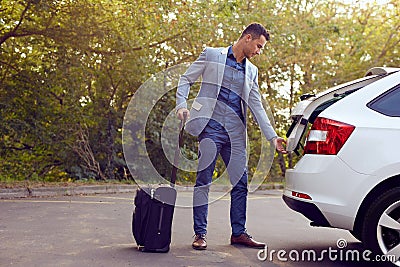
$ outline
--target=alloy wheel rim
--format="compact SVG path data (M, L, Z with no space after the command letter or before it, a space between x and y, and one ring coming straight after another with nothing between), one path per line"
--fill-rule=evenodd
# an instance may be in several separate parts
M379 246L383 254L387 257L394 257L391 255L395 255L395 262L393 262L395 265L400 266L400 201L391 204L381 215L378 222L377 229L377 238Z

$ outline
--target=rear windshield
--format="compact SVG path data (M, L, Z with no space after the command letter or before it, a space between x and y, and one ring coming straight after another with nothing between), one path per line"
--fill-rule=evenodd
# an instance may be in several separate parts
M394 88L386 92L378 97L372 101L367 105L369 108L387 116L396 117L400 117L400 87L399 85Z

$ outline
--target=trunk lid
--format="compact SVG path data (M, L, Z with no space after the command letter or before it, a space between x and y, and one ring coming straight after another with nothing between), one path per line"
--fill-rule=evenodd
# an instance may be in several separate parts
M366 75L362 78L338 85L315 95L313 94L307 94L300 97L301 101L295 106L290 117L292 121L291 125L288 130L286 135L287 139L286 150L289 152L295 152L298 156L300 148L303 148L304 137L309 125L314 123L315 118L324 110L348 95L378 80L389 74L400 70L397 68L373 68L367 71Z

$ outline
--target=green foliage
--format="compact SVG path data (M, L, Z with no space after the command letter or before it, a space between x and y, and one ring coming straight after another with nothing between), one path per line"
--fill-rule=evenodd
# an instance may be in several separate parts
M123 118L131 97L150 76L176 64L193 61L206 46L226 46L233 43L247 24L256 20L270 29L272 37L263 54L253 61L259 68L261 90L272 111L279 135L284 135L289 124L288 115L303 93L316 92L363 75L368 68L375 66L399 66L400 19L398 2L393 1L383 9L372 5L350 5L336 1L277 0L273 1L184 1L172 1L138 0L134 1L78 0L55 1L41 0L2 0L0 7L0 180L36 180L59 180L71 178L131 179L123 157L121 134ZM160 148L159 131L167 112L173 108L175 97L171 93L153 109L146 130L146 143L154 164L165 175L171 171ZM258 160L260 132L256 125L250 125L248 134L253 141L250 148L250 172ZM270 173L271 177L281 177L284 173L283 158L278 157ZM196 153L196 139L189 139L185 149L187 155L194 157ZM182 174L181 179L187 182L193 181L195 174ZM224 171L223 165L218 164L216 176ZM292 165L297 159L288 157L288 164Z

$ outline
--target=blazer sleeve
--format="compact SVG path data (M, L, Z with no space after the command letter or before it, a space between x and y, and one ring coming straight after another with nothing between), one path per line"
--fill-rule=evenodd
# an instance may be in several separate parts
M187 101L190 90L190 88L198 79L203 73L206 65L207 48L202 51L202 52L198 58L189 67L184 74L180 77L176 93L176 112L181 108L187 108Z
M267 140L270 141L278 136L277 135L270 121L262 104L261 96L259 91L258 78L258 70L256 67L256 74L251 87L248 102L248 106L260 128Z

